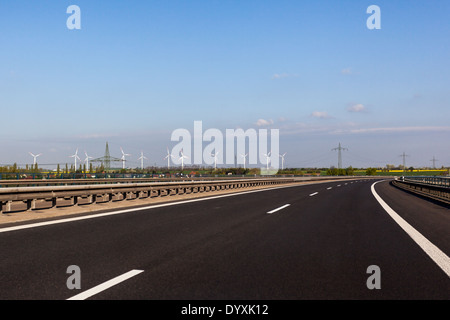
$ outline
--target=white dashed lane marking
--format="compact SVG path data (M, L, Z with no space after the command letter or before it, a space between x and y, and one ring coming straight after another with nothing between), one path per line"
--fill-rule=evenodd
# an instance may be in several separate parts
M287 204L285 205L275 209L268 212L266 213L268 214L272 214L276 212L281 210L290 206L290 204Z

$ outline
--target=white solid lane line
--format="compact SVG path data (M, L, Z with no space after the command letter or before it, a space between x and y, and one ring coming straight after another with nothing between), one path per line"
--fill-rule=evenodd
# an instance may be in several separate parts
M375 185L383 181L378 181L371 185L371 190L374 196L383 208L400 227L413 239L432 260L450 277L450 258L443 252L426 238L419 232L409 224L401 217L391 208L384 201L375 191Z
M314 196L318 194L318 192L317 192L310 194L310 196Z
M290 204L287 204L285 205L275 209L268 212L267 213L267 214L271 214L281 210L285 208L290 206Z
M115 285L139 274L143 272L143 270L132 270L128 272L110 280L103 283L95 287L83 292L68 299L66 300L84 300L109 288Z

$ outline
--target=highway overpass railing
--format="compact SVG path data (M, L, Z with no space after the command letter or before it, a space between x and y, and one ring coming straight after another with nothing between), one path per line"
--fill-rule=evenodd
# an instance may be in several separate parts
M441 202L446 204L450 204L450 177L399 177L392 182L395 186L399 188L421 196Z

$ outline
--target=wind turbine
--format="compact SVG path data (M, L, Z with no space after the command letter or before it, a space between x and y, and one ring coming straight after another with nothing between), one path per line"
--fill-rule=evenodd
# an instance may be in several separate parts
M125 169L125 164L126 160L125 157L127 156L131 156L131 154L125 154L121 146L120 149L122 153L122 157L121 159L123 163L123 169Z
M74 159L75 166L75 170L77 170L77 159L81 161L81 160L78 155L78 149L77 147L75 154L68 157L73 157Z
M284 168L284 164L285 156L287 153L287 152L282 155L279 156L282 158L282 169L281 167L282 171Z
M141 160L141 168L143 171L144 167L144 163L143 165L144 159L148 159L148 158L144 156L143 151L141 151L141 156L137 159L140 160Z
M92 159L93 157L88 156L87 152L85 150L85 155L86 157L84 161L86 164L86 170L89 170L89 159Z
M218 169L217 168L217 155L221 152L219 151L215 152L213 155L211 152L211 156L215 157L214 158L214 170Z
M270 151L268 154L264 154L264 155L266 158L267 166L267 170L269 170L270 157L271 153Z
M175 157L170 153L170 152L167 146L167 156L163 159L167 159L167 168L170 169L170 159Z
M180 156L179 160L181 160L182 170L184 169L184 159L187 159L188 157L184 155L183 150L180 151L181 156Z
M33 165L36 165L37 161L37 157L41 156L43 154L39 154L35 155L33 153L29 152L30 155L34 158L33 163Z
M244 171L246 168L246 157L248 156L248 152L247 154L241 154L241 155L244 159Z

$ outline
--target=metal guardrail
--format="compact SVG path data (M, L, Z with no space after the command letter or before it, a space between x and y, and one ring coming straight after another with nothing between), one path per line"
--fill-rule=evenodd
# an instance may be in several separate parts
M401 177L402 181L415 183L419 183L444 187L450 188L450 177L433 177L423 176L420 176L416 177Z
M392 181L393 185L399 188L418 195L444 203L448 205L450 204L450 178L444 177L402 177Z
M76 179L53 179L31 180L0 180L0 188L11 187L40 186L57 186L80 185L110 184L121 183L132 183L169 182L192 181L222 180L242 179L242 177L220 177L214 178L202 177L182 178L178 178L172 177L174 178L98 178Z
M363 176L359 177L353 176L301 176L289 175L267 176L261 176L228 176L210 177L212 176L204 177L175 177L161 178L157 177L151 178L98 178L76 179L57 179L27 180L23 179L19 180L0 180L0 189L9 187L44 186L59 186L82 185L106 184L123 183L133 183L166 182L195 181L210 181L252 179L275 179L292 178L304 181L313 180L343 179L341 180L360 178L372 178L374 177Z
M8 188L0 189L0 213L13 212L13 204L26 205L24 209L15 211L29 211L36 210L38 201L49 204L44 208L38 208L41 209L52 208L60 206L72 206L116 201L158 197L164 196L232 189L283 184L295 182L295 179L285 179L278 178L274 179L247 179L235 180L201 181L162 182L144 183L123 183L96 185L58 186L28 187ZM82 199L85 203L80 203Z

